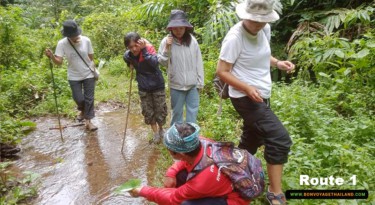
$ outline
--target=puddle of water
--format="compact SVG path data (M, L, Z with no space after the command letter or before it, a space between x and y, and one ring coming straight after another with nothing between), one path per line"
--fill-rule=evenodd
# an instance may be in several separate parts
M151 130L143 122L143 118L139 115L129 115L127 135L125 139L124 154L121 154L122 140L124 135L125 119L126 111L122 110L100 113L92 122L100 128L95 132L86 132L84 126L66 128L63 133L64 143L60 141L60 134L58 130L49 130L50 127L56 127L57 119L42 118L37 120L37 130L24 139L21 145L20 159L15 162L15 169L27 170L41 175L38 196L32 203L37 205L98 204L110 205L115 204L147 204L143 198L132 198L129 194L111 195L115 187L132 178L141 178L143 184L150 184L148 176L154 169L154 163L158 155L157 150L154 146L148 144L148 134ZM62 120L63 125L70 122Z

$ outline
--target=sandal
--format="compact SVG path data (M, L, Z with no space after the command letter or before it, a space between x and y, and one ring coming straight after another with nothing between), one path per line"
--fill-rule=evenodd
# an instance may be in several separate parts
M159 134L160 133L154 133L153 140L152 140L154 144L159 144L161 142L161 138Z
M272 192L267 191L266 197L268 201L270 204L271 205L285 205L287 204L285 195L283 193L276 195ZM276 200L278 201L278 204L275 204L271 201Z
M94 125L93 125L90 121L86 123L86 129L90 131L94 131L98 129L99 128Z
M165 134L164 130L161 128L159 131L159 135L162 140L164 138L164 134Z

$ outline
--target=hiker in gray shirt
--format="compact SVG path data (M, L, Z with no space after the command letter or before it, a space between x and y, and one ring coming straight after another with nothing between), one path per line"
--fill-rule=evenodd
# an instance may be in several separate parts
M86 127L87 130L92 131L99 129L90 121L95 117L94 104L95 81L94 76L87 64L93 64L94 57L94 53L91 42L89 38L81 35L82 31L75 21L71 20L68 20L63 23L63 28L62 33L65 38L61 39L58 43L54 55L51 50L47 48L45 51L45 55L51 59L56 65L62 65L64 57L68 60L68 79L72 92L73 98L77 105L77 108L80 112L77 118L80 121L85 119Z

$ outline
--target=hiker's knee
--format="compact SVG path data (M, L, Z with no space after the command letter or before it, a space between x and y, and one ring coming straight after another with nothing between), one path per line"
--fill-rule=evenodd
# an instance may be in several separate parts
M258 148L259 147L263 144L263 140L261 136L255 131L254 126L250 125L244 125L242 129L243 129L243 132L241 136L240 142L238 147L242 149L246 149L247 151L253 155L255 154Z
M242 136L239 144L238 147L242 149L246 149L250 154L254 155L257 151L258 147L260 146L260 142L259 142L255 140L253 141L245 139L247 138L242 138Z
M290 148L292 144L289 134L285 134L268 142L265 145L265 149L264 156L268 164L283 164L287 162L288 160L288 155L290 151Z

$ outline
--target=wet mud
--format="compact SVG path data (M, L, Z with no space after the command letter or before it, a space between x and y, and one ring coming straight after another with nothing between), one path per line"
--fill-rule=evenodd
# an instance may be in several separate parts
M59 125L56 118L42 118L36 119L37 129L24 139L20 146L22 150L19 154L19 159L15 161L14 169L21 171L30 171L41 176L38 182L38 196L30 203L40 205L101 204L105 205L124 204L148 204L144 199L131 197L128 193L117 195L113 194L114 189L119 185L132 178L140 178L143 184L150 184L149 176L151 176L158 156L158 152L156 146L148 144L150 128L143 123L143 116L130 114L125 140L123 153L121 153L122 142L124 135L126 109L118 109L114 111L108 110L97 112L93 122L99 129L93 132L86 131L84 126L68 127L77 123L62 119L62 125L67 125L63 132L64 143L60 138L60 133L58 129L49 130Z

